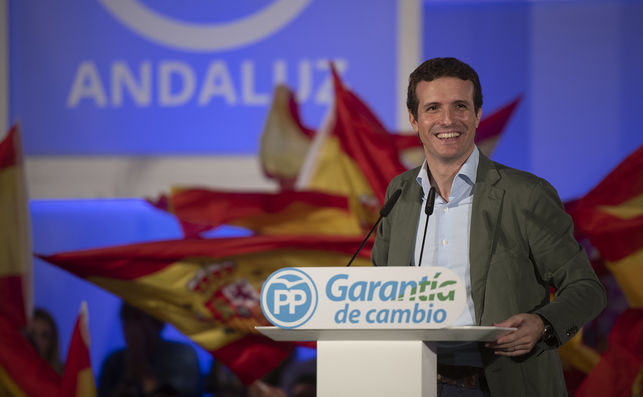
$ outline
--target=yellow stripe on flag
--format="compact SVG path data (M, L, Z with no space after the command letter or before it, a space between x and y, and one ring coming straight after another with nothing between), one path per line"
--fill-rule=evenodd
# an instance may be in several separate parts
M77 382L76 397L96 397L97 395L93 374L91 368L87 368L80 371L77 375Z
M597 351L582 343L582 330L558 349L559 354L562 361L567 363L586 374L589 373L600 360L601 356Z
M284 267L331 266L344 266L351 256L331 251L305 250L280 250L269 252L260 252L224 258L188 258L174 263L157 272L131 280L116 279L101 277L88 277L89 281L119 296L130 303L174 326L208 351L215 350L249 333L254 333L256 325L268 325L261 312L259 295L263 281L273 272ZM358 257L353 266L371 266L368 258Z
M21 275L30 273L31 256L30 223L28 212L26 195L23 183L24 179L22 167L15 166L0 170L0 276L11 275Z
M643 280L643 247L639 250L623 259L614 262L606 261L606 267L610 270L621 287L631 307L636 308L643 307L643 289L641 288L640 281Z
M351 211L356 214L361 225L371 225L376 221L380 204L375 197L371 187L358 166L341 148L338 139L334 136L328 136L325 140L319 153L310 179L304 188L332 194L348 196Z
M614 206L599 206L598 208L603 211L613 216L623 219L627 220L635 218L639 216L643 215L643 194L633 198L618 205Z
M4 370L1 366L0 368L0 397L28 397L15 383Z

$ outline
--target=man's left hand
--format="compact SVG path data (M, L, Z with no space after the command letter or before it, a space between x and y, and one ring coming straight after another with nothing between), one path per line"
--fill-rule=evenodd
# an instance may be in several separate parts
M501 327L512 327L517 328L517 330L498 338L496 341L485 344L486 347L494 350L497 355L509 356L513 357L522 355L530 352L536 343L541 339L544 329L544 323L540 316L534 314L522 313L513 316L504 321L493 325Z

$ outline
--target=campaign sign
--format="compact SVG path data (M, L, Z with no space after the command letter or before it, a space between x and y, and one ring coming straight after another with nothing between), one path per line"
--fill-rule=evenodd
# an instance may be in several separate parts
M264 283L261 293L261 308L266 318L275 326L288 329L404 328L442 328L450 325L460 316L466 304L465 287L457 275L450 269L439 267L363 267L349 268L327 267L307 267L303 268L284 268L272 273Z
M276 84L285 84L293 90L300 105L304 122L312 128L318 128L331 107L333 92L329 61L333 60L342 79L369 102L376 114L389 126L393 126L398 99L395 78L398 47L398 0L264 0L233 2L194 0L188 2L165 0L115 0L35 2L10 1L9 14L10 119L21 122L26 155L253 155L258 151L259 140Z

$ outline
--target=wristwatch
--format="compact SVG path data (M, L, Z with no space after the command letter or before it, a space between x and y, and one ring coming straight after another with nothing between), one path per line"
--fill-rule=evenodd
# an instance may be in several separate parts
M544 330L543 329L542 339L547 345L552 347L557 346L558 342L558 340L554 332L554 328L543 319L545 323Z

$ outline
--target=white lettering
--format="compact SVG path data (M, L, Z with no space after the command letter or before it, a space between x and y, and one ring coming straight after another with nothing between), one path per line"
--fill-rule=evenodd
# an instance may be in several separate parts
M265 93L261 94L254 92L255 84L255 67L253 62L249 61L244 61L241 66L242 72L242 96L244 104L253 105L268 105L270 102L270 95Z
M162 106L179 106L188 102L194 93L196 85L196 80L194 72L187 63L179 61L163 61L160 65L158 74L159 94L159 104ZM172 83L174 75L176 77L175 82L177 79L179 88L176 92L172 92Z
M74 108L84 103L100 108L110 106L116 108L126 106L126 97L130 98L134 106L141 107L153 106L156 94L156 105L163 107L177 107L192 103L201 106L206 106L217 100L228 106L269 106L272 93L262 92L257 88L284 83L296 87L296 98L299 103L311 102L316 105L326 106L332 103L333 93L332 78L329 72L328 61L320 60L301 59L297 61L296 68L291 68L285 59L275 59L270 66L272 74L267 72L265 67L260 68L253 60L246 60L237 65L237 68L233 74L228 63L220 60L212 60L205 69L199 69L185 61L177 60L163 60L155 64L150 61L143 61L135 64L120 60L107 65L104 69L110 71L109 75L103 74L102 79L95 61L83 61L78 66L66 102L67 107ZM338 73L343 74L348 68L348 61L338 58L335 62ZM271 77L272 81L268 83L264 80Z
M112 64L111 73L111 85L112 103L114 107L120 107L123 103L123 88L127 89L136 106L148 106L151 102L151 66L150 62L142 62L139 67L139 83L126 63L122 61L117 61Z
M67 107L71 108L76 107L83 98L93 99L97 107L105 107L107 103L107 98L96 67L95 63L91 61L83 61L80 65L76 73L72 87L67 100Z
M299 62L299 78L297 88L298 86L296 97L297 101L301 103L308 101L311 94L312 86L312 71L311 62L307 60L303 60Z
M232 105L236 103L236 96L230 75L227 67L225 63L220 61L215 61L210 63L198 100L199 105L203 106L207 105L213 96L220 96L224 97L227 103Z

